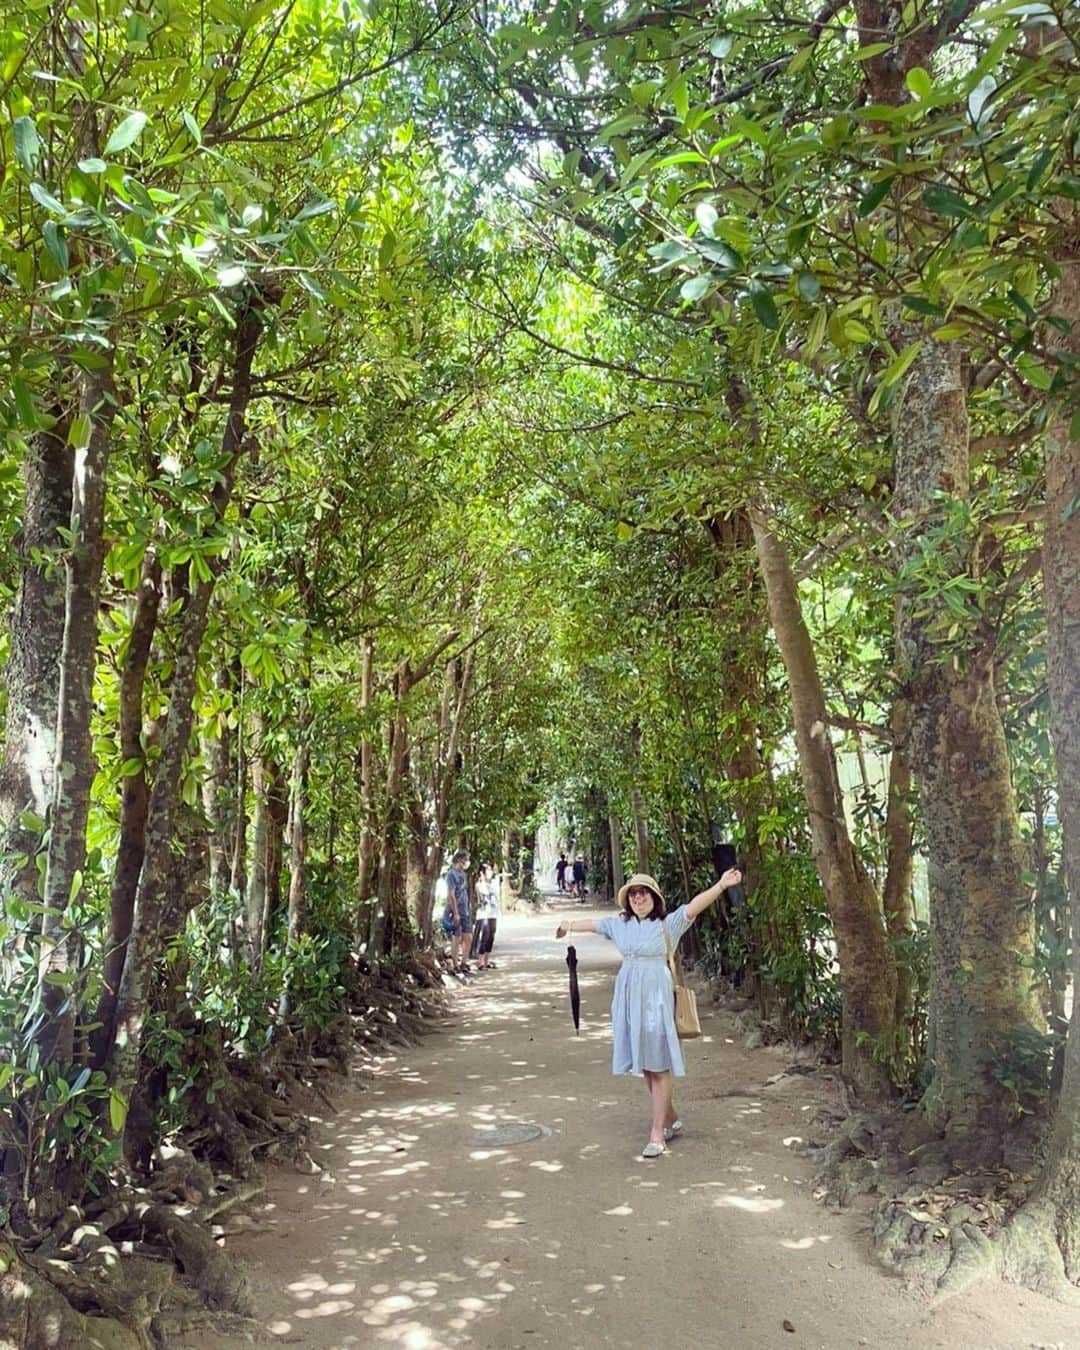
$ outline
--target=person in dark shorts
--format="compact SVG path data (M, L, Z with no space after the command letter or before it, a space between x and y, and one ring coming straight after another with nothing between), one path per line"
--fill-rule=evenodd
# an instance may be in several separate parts
M577 896L580 902L584 902L587 895L586 883L587 873L587 867L583 855L578 854L575 859L572 870L573 882L572 893Z
M467 955L472 934L467 878L466 874L470 860L468 852L460 849L453 856L450 869L447 874L447 902L443 918L443 928L450 941L452 965L456 973L469 974Z
M566 873L570 864L567 859L565 853L559 855L555 870L558 890L560 894L566 892Z
M477 960L477 969L482 971L495 968L490 959L499 913L500 878L491 865L486 863L481 866L476 885L476 916L470 958Z

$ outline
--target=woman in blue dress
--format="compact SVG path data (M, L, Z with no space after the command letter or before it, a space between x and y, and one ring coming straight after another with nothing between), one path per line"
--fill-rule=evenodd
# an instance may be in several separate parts
M664 928L673 949L696 917L718 899L723 890L742 881L738 869L728 869L715 884L669 914L657 881L643 873L632 876L618 893L619 915L559 922L556 938L578 933L597 933L615 942L623 958L615 983L612 1006L613 1044L613 1073L643 1076L651 1097L652 1113L650 1137L641 1155L650 1159L666 1152L666 1142L678 1136L683 1128L673 1105L673 1076L684 1076L685 1068L674 1019L674 987L668 964Z

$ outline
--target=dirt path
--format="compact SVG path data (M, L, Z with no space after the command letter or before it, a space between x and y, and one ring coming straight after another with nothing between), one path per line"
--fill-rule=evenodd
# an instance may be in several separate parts
M583 1004L582 1035L574 1038L568 1012L563 944L553 941L554 918L548 915L502 920L497 947L500 970L476 980L457 997L458 1024L381 1065L374 1081L348 1090L323 1130L322 1179L275 1173L265 1216L271 1230L235 1240L231 1248L250 1265L270 1342L336 1350L350 1347L431 1350L469 1345L481 1350L732 1347L736 1350L882 1348L1027 1350L1080 1345L1080 1318L1030 1294L991 1285L937 1307L914 1300L871 1262L864 1214L826 1212L810 1195L810 1165L790 1148L813 1110L806 1078L789 1076L765 1085L789 1060L780 1050L743 1051L723 1014L706 1013L704 1039L687 1047L687 1075L675 1098L688 1130L666 1156L649 1164L637 1156L647 1137L646 1093L639 1081L610 1076L606 1015L616 958L610 944L590 936L578 940ZM510 1122L543 1125L541 1138L497 1149L477 1138L485 1129ZM186 1343L194 1350L228 1350L251 1343L214 1338Z

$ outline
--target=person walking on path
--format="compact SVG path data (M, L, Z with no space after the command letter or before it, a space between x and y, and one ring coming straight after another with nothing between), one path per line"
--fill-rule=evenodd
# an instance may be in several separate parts
M569 863L564 852L560 855L555 868L557 887L560 894L564 893L566 889L566 874Z
M587 872L587 866L583 855L578 854L572 866L572 874L573 880L572 893L577 896L578 900L583 903L587 896L586 884Z
M451 951L451 963L456 974L468 974L467 954L472 933L466 872L471 858L466 850L458 850L453 856L447 876L447 903L443 919L443 928L450 939Z
M698 915L715 902L726 888L741 883L741 872L729 868L715 884L669 914L657 881L645 874L634 874L618 892L619 915L596 919L562 920L556 930L556 939L576 933L596 933L613 941L624 958L615 981L611 1013L613 1033L613 1073L643 1076L650 1094L652 1111L650 1135L641 1155L650 1159L666 1153L666 1143L681 1134L683 1127L673 1104L673 1077L685 1076L683 1056L674 1021L674 987L668 964L664 929L673 949Z
M495 968L490 959L499 913L500 877L489 863L483 863L476 884L477 903L476 908L476 919L469 957L477 960L477 969L482 971Z

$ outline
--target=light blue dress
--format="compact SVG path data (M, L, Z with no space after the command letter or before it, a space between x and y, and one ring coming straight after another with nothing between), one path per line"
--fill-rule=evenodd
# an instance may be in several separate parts
M613 1030L613 1073L641 1075L643 1071L670 1071L677 1076L685 1076L684 1062L674 1020L674 992L660 920L623 919L620 914L599 919L596 932L613 941L624 958L615 981L611 1013ZM674 948L693 921L682 905L663 920Z

